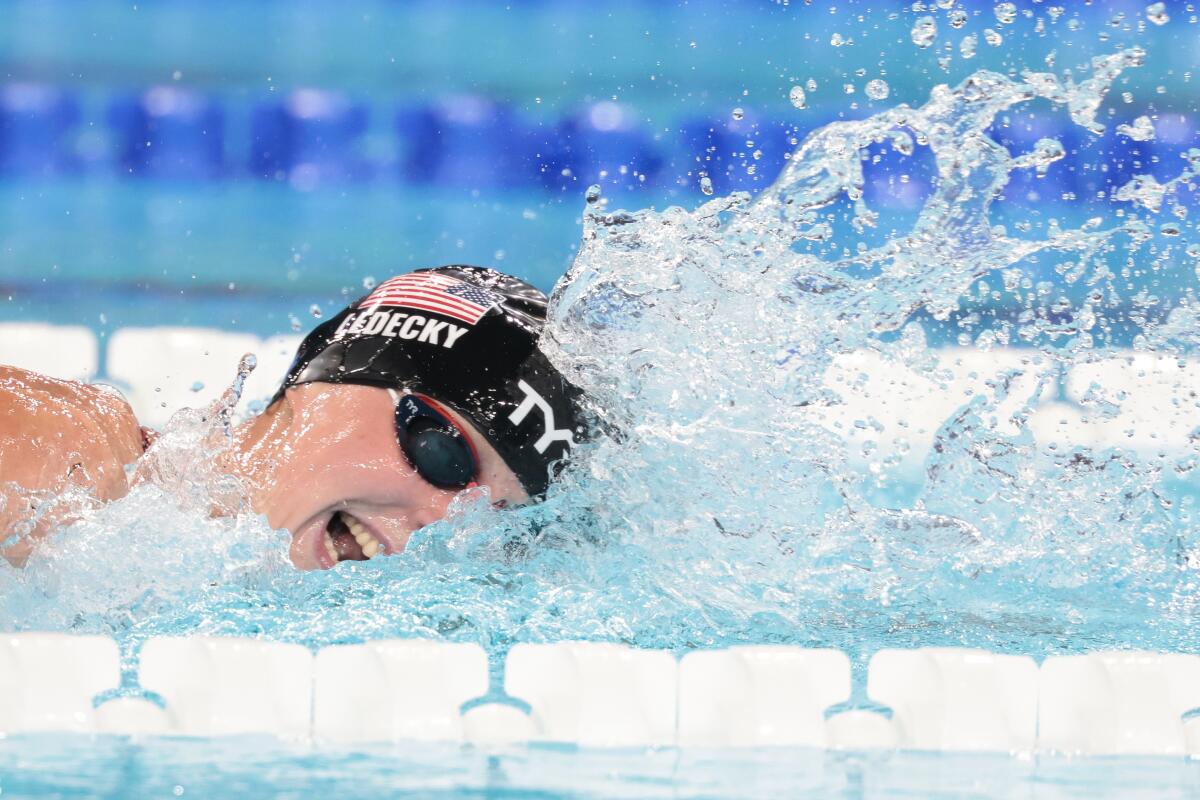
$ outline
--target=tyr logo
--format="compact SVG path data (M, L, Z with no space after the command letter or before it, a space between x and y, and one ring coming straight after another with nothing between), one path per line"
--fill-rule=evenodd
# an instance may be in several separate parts
M574 444L571 429L556 429L553 409L545 399L532 387L525 380L520 380L518 386L525 395L524 400L509 414L509 420L516 425L520 425L535 406L540 410L543 416L543 433L533 446L540 453L544 453L549 446L555 441L564 441L569 448Z

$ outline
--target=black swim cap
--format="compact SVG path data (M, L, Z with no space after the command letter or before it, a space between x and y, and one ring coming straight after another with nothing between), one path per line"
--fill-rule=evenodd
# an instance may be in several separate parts
M547 297L535 287L514 277L487 268L457 265L419 270L387 280L310 333L303 341L279 392L299 384L318 382L366 385L416 391L438 400L464 416L494 447L532 497L543 494L555 468L584 433L579 391L561 376L536 346L546 319Z

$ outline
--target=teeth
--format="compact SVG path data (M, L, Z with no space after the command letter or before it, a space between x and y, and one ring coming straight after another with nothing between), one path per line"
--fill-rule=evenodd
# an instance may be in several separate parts
M327 531L324 534L324 539L323 541L326 551L335 565L338 561L338 555L331 536Z
M362 550L363 554L369 559L382 551L382 544L361 523L346 512L342 512L342 518Z

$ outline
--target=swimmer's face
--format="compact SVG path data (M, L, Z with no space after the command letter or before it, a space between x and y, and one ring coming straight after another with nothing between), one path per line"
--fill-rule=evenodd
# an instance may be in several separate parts
M285 528L292 534L291 559L301 569L330 568L340 560L354 560L401 552L414 530L443 518L449 505L461 490L437 488L415 471L398 444L394 420L395 404L387 390L366 386L314 383L289 388L284 402L268 413L274 417L261 423L272 431L248 440L245 453L255 508L266 515L273 528ZM518 504L529 499L515 476L487 441L456 413L446 410L475 447L479 460L478 485L488 489L492 503Z

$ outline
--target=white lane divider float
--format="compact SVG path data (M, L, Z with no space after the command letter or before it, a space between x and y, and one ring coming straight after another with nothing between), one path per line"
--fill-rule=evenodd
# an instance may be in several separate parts
M117 645L111 639L97 636L77 636L55 633L27 633L0 635L0 733L5 734L45 731L91 732L96 726L93 699L97 694L118 688L120 680L120 661Z
M1112 652L1049 658L1039 669L1030 658L959 648L884 650L872 657L866 687L871 700L888 705L892 716L868 710L829 711L852 696L848 659L841 652L778 646L754 646L688 653L679 661L669 652L583 642L514 646L505 663L506 700L488 699L488 661L476 645L417 640L394 640L324 648L315 656L302 646L247 639L200 637L150 639L141 649L138 674L141 687L158 700L128 695L104 700L121 682L118 649L110 638L52 633L25 633L0 636L0 735L55 731L204 736L259 734L331 744L433 740L492 746L547 742L592 747L760 748L765 746L1102 755L1200 755L1200 655Z
M1034 750L1037 731L1038 699L1038 668L1032 657L1001 655L961 648L924 648L915 650L886 649L874 654L869 665L868 692L871 699L891 707L897 743L901 748L940 751L982 751L1028 753Z
M1163 755L1200 754L1200 718L1184 719L1186 713L1200 709L1200 656L1138 652L1102 652L1085 655L1047 658L1040 671L1039 741L1041 749L1070 754L1103 755Z
M838 399L833 405L811 407L815 420L844 438L852 460L896 458L900 472L918 471L938 429L974 395L992 395L996 386L1003 385L1008 396L989 414L997 431L1012 432L1012 414L1032 399L1036 407L1028 423L1039 443L1131 448L1151 455L1187 450L1200 408L1200 360L1129 351L1098 351L1055 378L1055 365L1038 351L1016 348L981 349L952 347L930 351L922 363L903 363L868 350L838 355L824 375L824 383ZM288 334L261 339L250 334L214 329L168 326L119 329L108 337L106 352L107 375L96 375L100 366L98 337L86 327L13 322L0 324L0 363L34 369L65 379L112 381L123 390L143 424L160 427L179 407L202 407L216 398L232 381L240 356L253 351L260 366L247 380L245 402L269 400L293 358L301 336ZM866 439L874 442L869 458L861 452ZM1048 376L1037 399L1039 381Z
M825 711L832 706L851 699L851 672L849 659L841 651L780 646L741 646L724 650L696 651L684 655L679 664L679 699L678 744L682 746L733 747L780 746L827 746Z
M640 747L673 745L675 740L678 662L670 652L637 649L609 643L571 642L539 645L522 644L512 647L505 662L505 690L509 695L530 704L534 740L600 747Z
M234 379L240 359L247 353L255 353L259 365L248 380L242 396L248 400L260 400L269 397L277 387L298 345L299 337L273 337L265 342L254 335L207 329L179 327L123 328L111 334L107 352L107 376L121 388L143 424L160 427L180 407L202 407L218 398Z
M268 734L287 739L305 739L310 735L312 716L313 655L307 648L298 645L239 638L190 637L149 639L143 646L139 658L138 680L141 687L160 696L165 702L162 732L190 736Z
M420 640L385 640L353 645L333 646L320 650L316 656L313 731L318 740L341 743L402 740L463 741L464 729L460 707L467 701L484 695L488 687L488 659L483 649L476 645Z
M0 363L37 371L55 378L66 380L88 381L95 377L99 366L99 349L96 336L90 329L80 326L60 326L41 323L10 323L0 323Z

